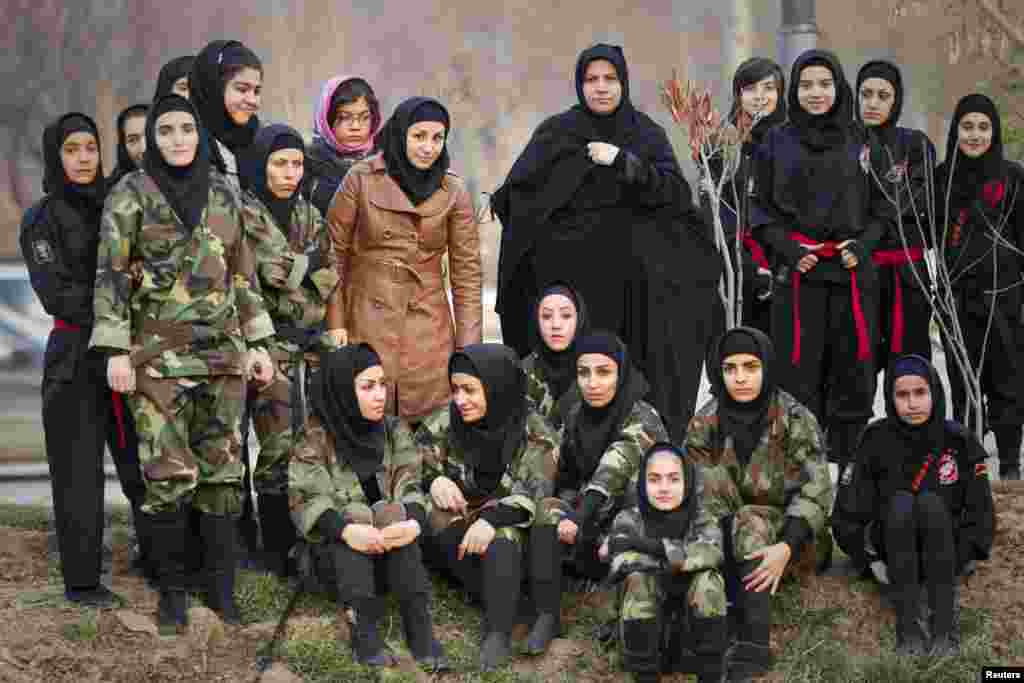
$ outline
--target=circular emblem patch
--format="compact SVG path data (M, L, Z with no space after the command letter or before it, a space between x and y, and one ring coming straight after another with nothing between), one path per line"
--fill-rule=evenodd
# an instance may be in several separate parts
M939 483L943 485L949 485L958 481L958 470L956 462L951 453L946 451L940 459L938 469Z

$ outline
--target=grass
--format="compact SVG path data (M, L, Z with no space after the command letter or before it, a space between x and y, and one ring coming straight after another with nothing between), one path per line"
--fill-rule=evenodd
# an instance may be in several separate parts
M78 621L73 623L65 624L62 629L62 633L67 640L74 642L88 642L94 640L98 634L98 612L91 610L82 614Z
M49 531L53 526L53 513L51 507L40 505L23 505L0 502L0 526L39 531ZM107 505L105 513L106 517L106 524L115 528L119 526L126 527L131 524L131 515L130 508L125 505Z

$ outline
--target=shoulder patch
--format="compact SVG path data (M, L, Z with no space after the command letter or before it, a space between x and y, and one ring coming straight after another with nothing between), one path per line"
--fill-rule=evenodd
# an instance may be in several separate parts
M49 241L45 239L37 239L32 241L32 250L33 258L37 264L45 264L54 262L55 258L53 247Z
M959 479L959 474L956 460L950 451L946 450L942 455L938 463L938 469L939 483L942 485L950 485L956 483Z

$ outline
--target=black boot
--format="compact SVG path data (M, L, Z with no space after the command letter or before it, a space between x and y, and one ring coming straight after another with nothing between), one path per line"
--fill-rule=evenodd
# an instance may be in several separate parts
M201 513L199 523L203 544L203 562L208 606L218 614L225 623L236 625L241 624L241 616L234 598L234 589L236 573L235 557L236 539L236 520L230 516Z
M437 673L450 670L450 664L439 641L434 638L432 627L432 617L429 607L429 594L420 593L400 602L400 611L402 618L403 630L410 652L415 660L424 668L429 671Z
M931 655L936 656L958 656L960 652L959 621L959 608L956 584L933 584L929 582L927 591L929 607L931 612L931 630L932 640Z
M1018 425L1003 425L993 428L1000 462L1000 479L1020 480L1020 456L1022 437L1022 427Z
M292 573L289 566L289 553L296 541L296 532L290 516L287 494L260 494L258 501L259 516L264 550L263 556L266 569L284 579Z
M661 648L662 628L658 619L643 619L639 620L624 620L620 622L621 634L621 643L623 659L623 668L633 674L635 680L657 680L661 664Z
M894 586L892 593L893 602L896 610L896 654L903 656L919 656L926 653L926 638L921 626L920 617L921 613L920 594L920 587L914 583L900 586Z
M480 665L482 671L492 671L504 666L511 655L511 633L517 614L522 576L522 559L518 546L509 540L500 538L492 541L482 560L482 590L487 629L481 650Z
M188 626L187 612L189 601L186 586L188 565L187 560L189 528L189 509L155 514L139 513L147 518L145 523L151 543L151 559L159 588L158 627L161 635L173 635Z
M235 528L233 551L236 563L241 567L258 571L264 569L262 555L260 551L260 531L252 493L247 487L243 496L243 506L242 513L235 521Z
M759 592L749 591L741 585L737 597L742 603L743 622L738 624L736 642L732 649L731 660L729 667L730 681L742 681L767 672L771 668L773 661L770 646L771 606L771 593L767 590ZM740 579L752 573L760 564L759 559L740 562L738 569Z
M724 679L726 671L726 660L725 655L728 643L728 623L726 617L696 617L692 619L689 627L691 638L692 648L694 652L692 672L697 674L698 683L721 683Z
M354 598L350 602L350 612L351 640L354 659L363 666L378 667L385 667L395 665L394 655L381 638L378 629L378 623L383 611L382 601L378 596Z
M151 584L157 586L157 579L152 560L151 551L152 546L149 528L149 516L144 513L136 506L132 507L132 517L136 540L131 563L132 570L137 572Z
M556 526L543 526L531 528L529 544L532 596L537 616L527 638L526 653L532 655L541 655L546 652L552 640L560 635L560 606L562 573L561 568L561 556Z

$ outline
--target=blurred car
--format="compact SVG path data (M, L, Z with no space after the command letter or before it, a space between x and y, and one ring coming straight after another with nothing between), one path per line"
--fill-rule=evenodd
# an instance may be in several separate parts
M27 269L22 261L0 262L0 366L9 369L42 367L48 335L52 325L52 317L44 310L31 285Z

